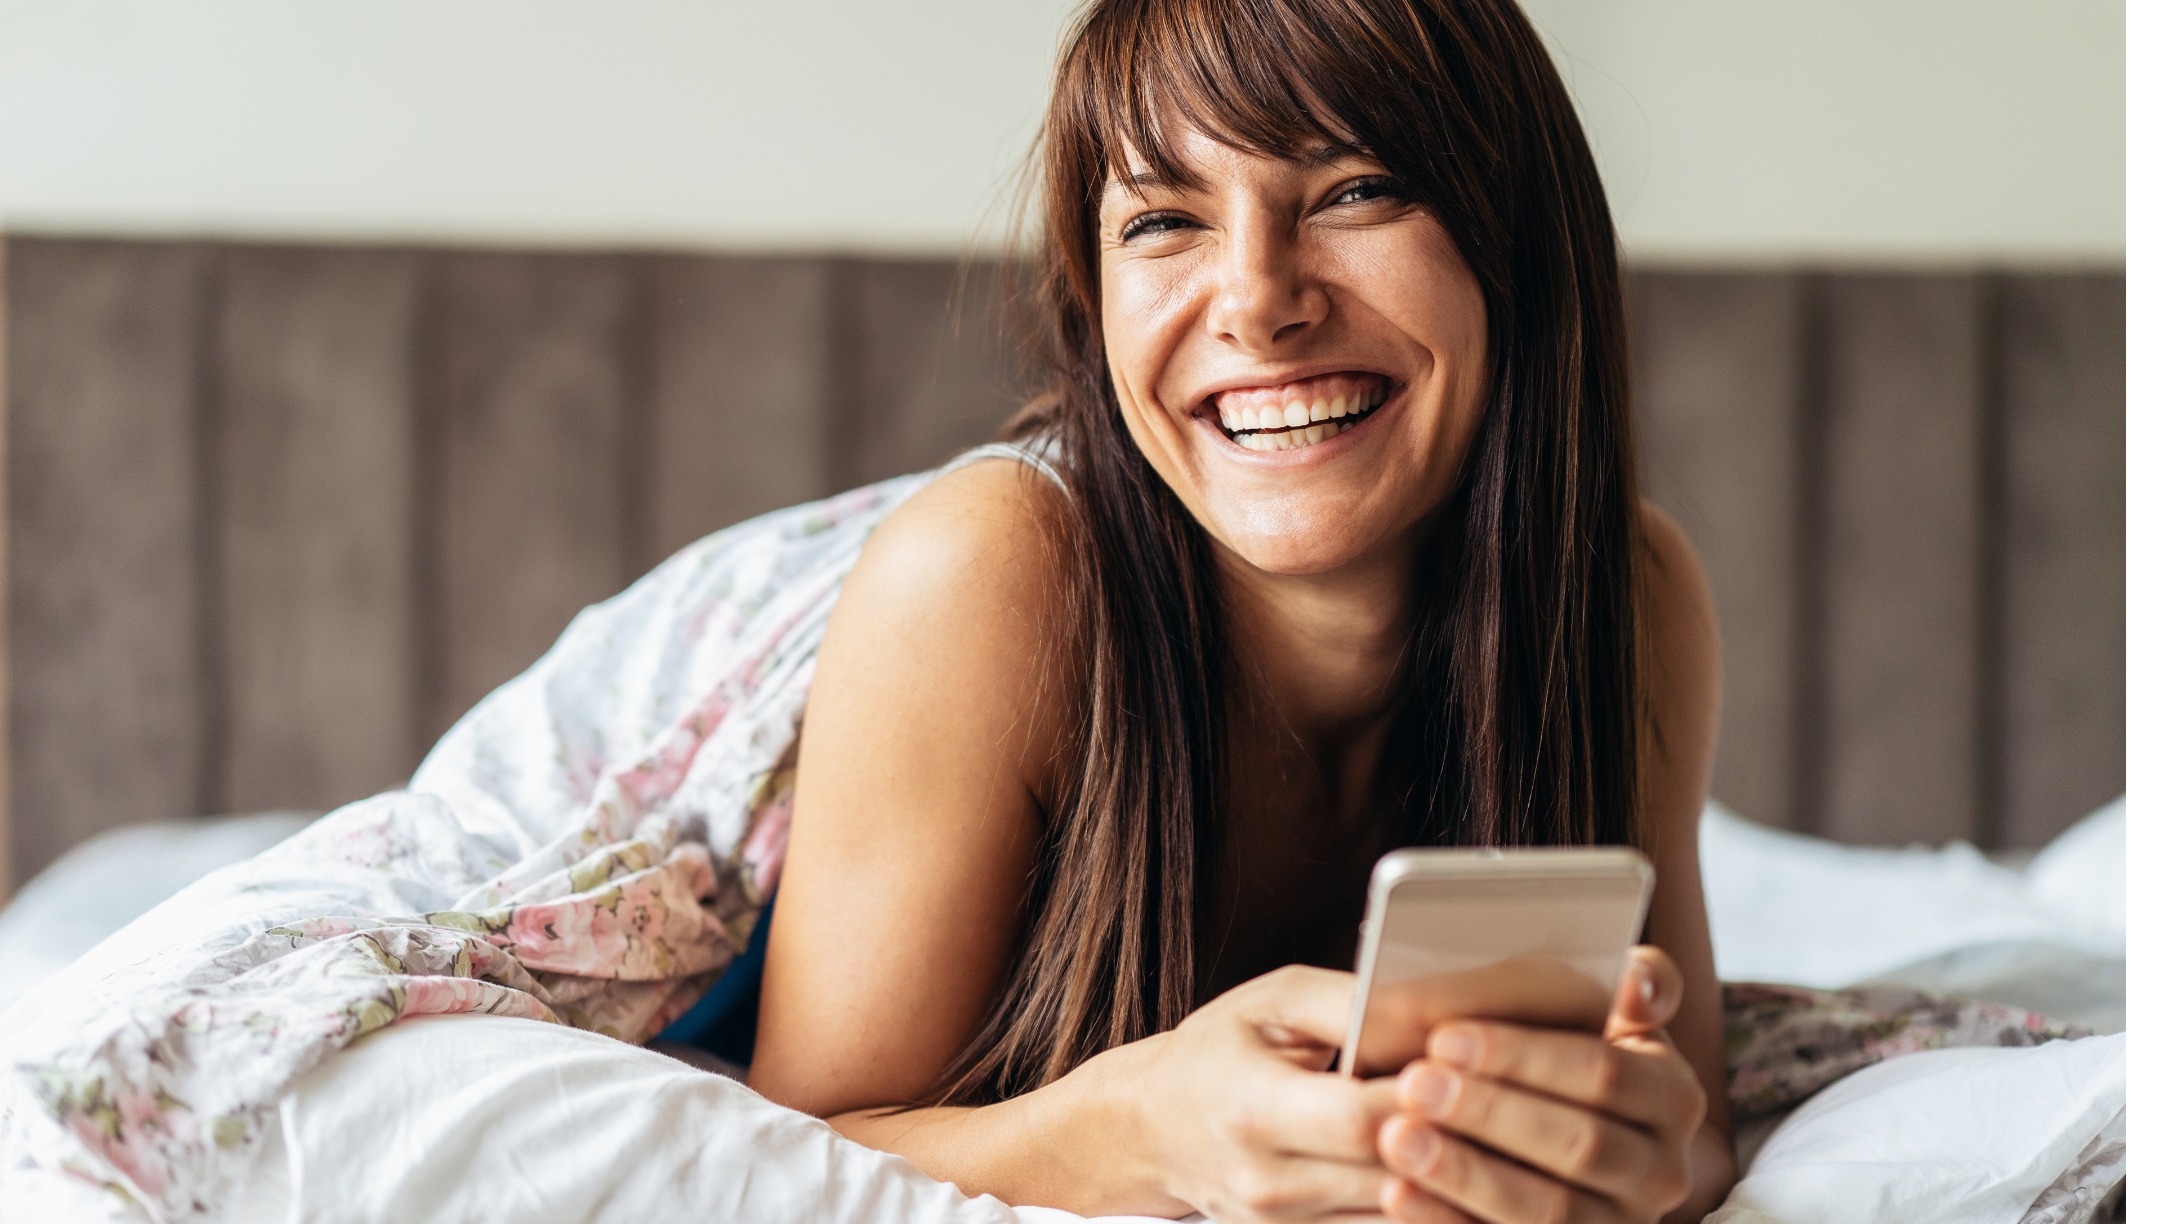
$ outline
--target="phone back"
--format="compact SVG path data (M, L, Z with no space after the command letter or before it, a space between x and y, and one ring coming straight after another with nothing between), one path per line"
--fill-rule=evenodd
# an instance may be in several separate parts
M1652 883L1652 869L1638 852L1620 847L1564 849L1478 850L1410 849L1385 855L1374 872L1359 961L1354 1014L1344 1061L1377 1036L1364 1030L1370 1015L1387 1024L1426 1004L1419 996L1435 984L1519 958L1556 963L1608 992L1613 992L1625 954L1640 936Z

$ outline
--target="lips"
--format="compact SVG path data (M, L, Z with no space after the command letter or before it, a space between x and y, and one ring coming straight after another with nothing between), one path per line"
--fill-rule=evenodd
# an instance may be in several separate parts
M1390 396L1390 380L1379 374L1349 371L1316 376L1275 385L1228 389L1211 397L1208 405L1227 435L1247 450L1282 451L1314 445L1349 429L1379 407Z

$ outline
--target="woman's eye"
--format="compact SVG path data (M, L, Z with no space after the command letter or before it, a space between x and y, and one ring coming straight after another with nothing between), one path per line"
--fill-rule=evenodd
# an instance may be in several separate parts
M1180 214L1165 212L1145 214L1126 223L1122 228L1119 235L1122 242L1129 242L1137 238L1174 231L1188 224L1187 219Z
M1399 200L1405 198L1404 190L1399 183L1389 177L1372 177L1345 185L1331 200L1331 204L1352 204L1383 200Z

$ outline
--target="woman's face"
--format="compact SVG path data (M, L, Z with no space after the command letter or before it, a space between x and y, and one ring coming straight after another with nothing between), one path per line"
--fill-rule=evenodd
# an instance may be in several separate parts
M1443 227L1374 164L1331 152L1296 159L1262 158L1190 132L1178 148L1202 179L1197 189L1147 179L1132 190L1114 178L1105 189L1099 217L1102 320L1108 362L1127 428L1147 459L1214 539L1249 564L1277 574L1328 574L1401 545L1452 490L1480 414L1486 381L1486 318L1479 286Z

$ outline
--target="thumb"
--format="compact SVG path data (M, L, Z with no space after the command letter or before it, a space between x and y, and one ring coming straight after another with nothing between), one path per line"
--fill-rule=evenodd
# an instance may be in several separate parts
M1673 960L1658 947L1642 945L1632 949L1627 955L1604 1034L1606 1041L1644 1035L1663 1028L1675 1017L1683 996L1683 978Z

